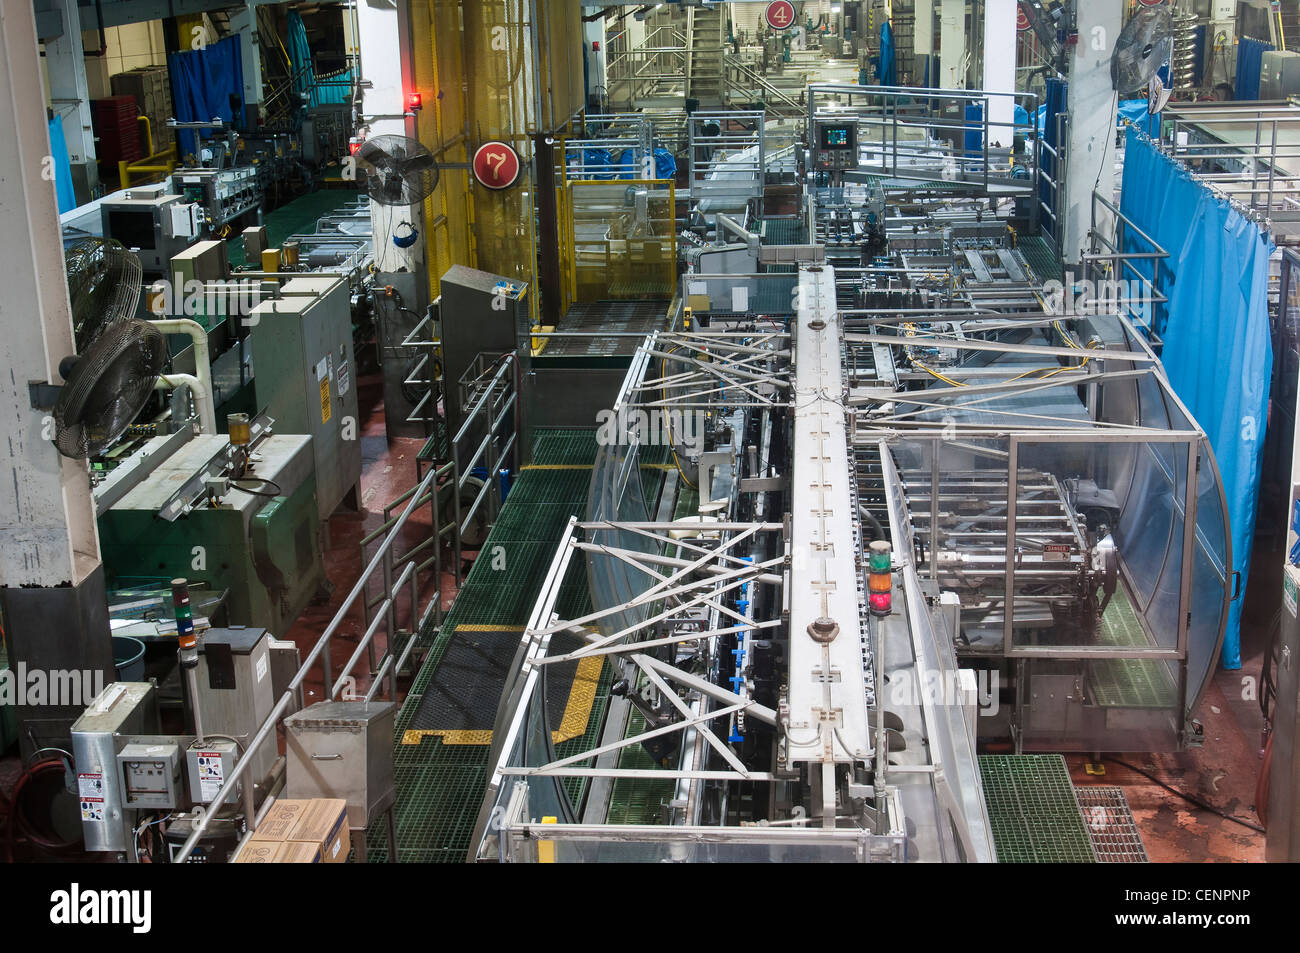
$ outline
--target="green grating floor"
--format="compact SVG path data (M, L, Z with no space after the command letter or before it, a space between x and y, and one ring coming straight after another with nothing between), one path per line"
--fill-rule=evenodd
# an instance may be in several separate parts
M592 466L597 450L594 431L541 430L534 437L534 463L518 476L482 550L492 554L499 545L506 567L493 570L492 559L477 559L440 629L420 633L428 652L397 717L395 755L397 797L396 814L400 859L404 862L464 862L486 784L488 745L447 743L439 736L420 735L413 744L402 743L458 626L525 626L569 518L585 515ZM605 664L600 675L585 734L556 745L557 757L565 757L596 746L607 705L613 669ZM575 559L561 588L557 611L570 618L590 610L584 561ZM657 497L663 473L662 454L645 453L643 475L648 498ZM369 830L372 860L385 860L387 852L386 823L381 817ZM565 787L575 806L582 798L586 779L566 779Z
M1091 698L1099 707L1161 709L1172 708L1176 703L1176 686L1164 662L1138 659L1116 659L1095 662L1090 666L1088 679ZM1102 617L1097 637L1101 644L1120 647L1147 647L1150 643L1123 586L1119 586Z
M998 861L1002 863L1096 863L1097 856L1063 757L1058 754L1044 755L986 755L979 758L980 770Z
M1041 236L1029 236L1019 240L1017 247L1040 281L1045 282L1052 280L1062 281L1064 277L1063 267L1060 258L1052 247Z

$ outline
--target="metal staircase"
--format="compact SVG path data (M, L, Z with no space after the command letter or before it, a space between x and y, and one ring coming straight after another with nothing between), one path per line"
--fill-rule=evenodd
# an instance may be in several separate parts
M701 106L719 106L723 105L724 77L723 51L725 40L725 23L722 10L715 7L690 7L688 13L687 46L686 98L698 100Z

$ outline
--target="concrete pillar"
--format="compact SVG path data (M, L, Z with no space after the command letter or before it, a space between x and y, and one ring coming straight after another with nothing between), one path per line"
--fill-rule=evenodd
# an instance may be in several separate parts
M1118 102L1110 72L1111 56L1123 25L1124 0L1097 0L1078 6L1078 42L1069 58L1069 128L1066 164L1066 193L1063 252L1066 263L1078 270L1081 253L1087 248L1092 212L1092 197L1094 190L1109 199L1113 197L1116 129Z
M989 92L1016 92L1017 0L984 0L983 89ZM1003 125L991 125L989 131L990 147L1011 148L1014 137L1014 99L1009 96L995 96L989 100L990 123Z
M356 6L358 51L360 55L360 73L363 84L361 109L369 138L381 135L414 136L415 124L405 118L407 91L422 93L422 109L427 112L438 108L437 90L416 88L409 48L409 32L403 29L399 7L407 6L360 0ZM376 267L381 272L424 272L425 248L422 205L407 207L384 206L371 202ZM392 243L393 233L405 234L403 222L408 222L421 233L421 239L408 248L400 248ZM425 283L419 282L420 300L412 307L423 308Z
M934 55L934 35L933 26L934 0L916 0L915 5L914 38L914 55L917 57ZM923 81L924 77L919 62L914 80L918 84Z
M62 457L52 442L54 424L48 411L35 409L29 383L62 383L57 367L61 359L75 352L54 183L43 174L50 149L32 0L0 0L0 127L6 131L0 138L0 201L0 261L5 261L5 292L0 298L0 328L10 372L0 376L0 517L0 610L4 617L11 667L23 663L29 671L113 669L106 601L87 463ZM18 709L24 751L63 739L76 707L55 710L44 705ZM74 3L72 16L65 20L65 33L80 34Z
M966 88L966 74L964 68L966 49L965 14L967 0L940 0L940 70L937 84L938 88L959 89Z
M262 104L264 97L262 80L261 51L257 30L256 0L248 0L244 8L230 13L230 28L241 37L241 57L243 76L243 94L246 120L251 123L252 117L262 115Z
M79 10L76 0L55 0L63 23L62 34L44 44L51 102L54 114L60 118L72 168L78 202L87 202L98 184L98 170L90 106L91 97L87 80Z

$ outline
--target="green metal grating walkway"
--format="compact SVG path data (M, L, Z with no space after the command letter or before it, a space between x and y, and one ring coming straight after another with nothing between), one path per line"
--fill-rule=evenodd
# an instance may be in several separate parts
M987 755L979 757L980 771L997 855L999 863L1096 863L1097 856L1063 757L1058 754L1043 755Z
M501 629L525 627L569 518L585 516L592 467L597 451L594 431L538 430L534 442L534 464L520 473L483 547L484 557L476 560L442 626L419 634L428 653L397 716L394 756L397 794L396 817L401 862L465 862L486 782L488 744L446 744L441 736L418 732L405 736L458 626ZM612 671L607 664L601 670L585 733L556 745L557 757L564 757L595 746L604 717ZM584 561L575 559L561 589L557 610L570 618L590 610ZM380 817L367 833L373 862L387 860L386 821ZM650 458L642 471L648 497L657 497L664 462ZM566 787L575 806L581 801L585 779L567 779ZM487 554L504 555L504 569L495 569Z

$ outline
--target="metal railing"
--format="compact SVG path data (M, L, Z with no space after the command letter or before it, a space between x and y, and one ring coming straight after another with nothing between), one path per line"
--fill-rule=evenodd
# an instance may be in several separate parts
M392 554L405 525L446 468L430 471L414 490L400 516L393 523L380 546L262 724L244 748L241 757L193 825L192 831L174 861L182 864L188 858L228 799L222 793L238 784L251 785L256 781L248 775L255 760L252 756L263 744L277 737L277 729L285 716L303 704L303 686L311 672L318 667L327 700L333 700L349 683L349 678L364 653L373 659L374 639L381 625L385 625L389 639L363 700L369 702L387 686L388 698L397 701L397 675L406 664L417 641L415 635L441 603L440 577L434 578L435 594L421 613L417 566L413 559L407 560L397 573ZM367 585L376 572L384 572L385 592L354 651L336 677L332 669L330 654L333 638L359 601L364 602ZM404 596L410 600L411 636L398 653L396 643L398 603ZM248 835L256 831L259 818L253 811L245 811ZM245 787L244 803L251 803L251 787Z
M1157 146L1168 155L1184 163L1193 177L1241 205L1250 217L1268 222L1300 221L1300 192L1295 185L1300 179L1300 105L1290 103L1184 104L1167 108L1162 116L1169 134L1160 138Z
M738 92L745 94L746 100L752 101L754 92L762 92L765 105L776 114L788 117L802 116L806 105L800 99L791 96L772 83L733 54L724 56L724 88L726 100L731 101Z
M653 173L652 129L648 118L642 113L590 114L583 119L583 138L565 140L563 149L565 178L573 180L611 179L638 179Z
M1081 257L1086 276L1093 290L1093 299L1083 302L1091 314L1120 310L1137 327L1150 337L1154 337L1154 308L1169 301L1159 290L1161 262L1169 258L1169 253L1130 219L1109 199L1094 190L1091 208L1090 251ZM1131 295L1123 286L1127 281L1139 292ZM1150 269L1150 276L1143 271L1142 263Z
M458 530L454 538L458 582L461 559L461 545L466 526L470 525L486 500L493 499L498 507L501 501L493 496L503 464L510 459L518 472L518 358L512 351L489 363L481 354L461 379L461 408L468 407L461 426L448 443L455 477L453 492ZM486 478L466 511L461 513L461 496L475 476L476 468L486 469ZM490 467L485 462L496 448L500 450ZM473 446L473 451L467 460L462 457Z
M865 157L857 169L897 178L953 181L955 185L978 186L987 193L995 187L1003 196L1029 192L1034 186L1038 160L1036 114L1039 98L1033 94L974 90L955 90L825 84L808 86L807 120L810 137L815 134L818 120L856 121L859 153ZM992 107L997 102L1013 108L1011 121L995 119ZM1018 123L1013 116L1016 104L1023 107L1030 119ZM979 117L966 117L966 107L981 106ZM966 144L967 135L978 136L979 145L973 149ZM1016 152L1014 140L1024 137L1024 152ZM990 146L994 137L1011 142L1003 146ZM945 114L944 109L955 109L957 114Z
M688 136L689 186L692 197L698 200L715 199L746 201L750 199L763 199L765 172L765 112L761 110L749 111L709 111L697 110L688 117Z

